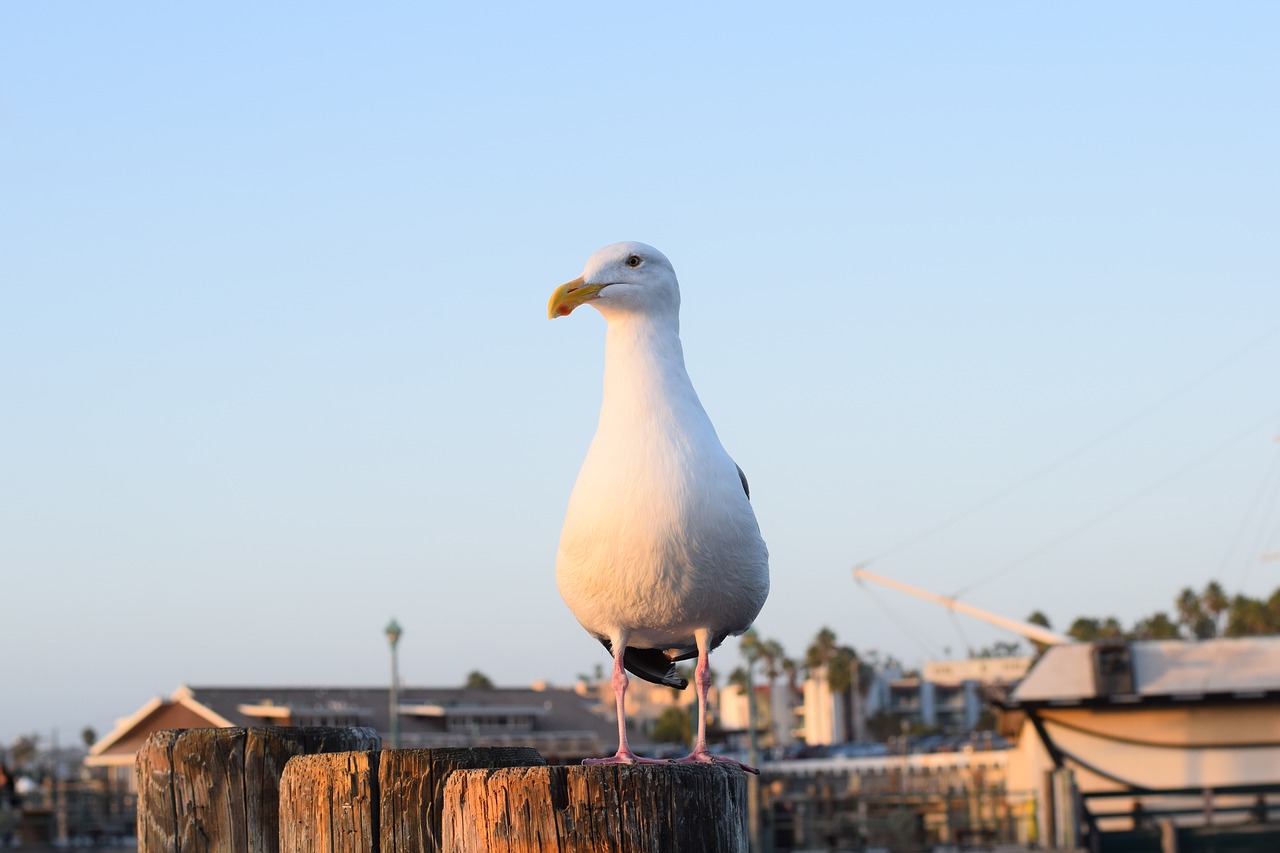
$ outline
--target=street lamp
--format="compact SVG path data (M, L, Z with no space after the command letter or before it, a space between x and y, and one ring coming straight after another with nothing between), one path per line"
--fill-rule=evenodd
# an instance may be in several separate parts
M385 632L391 650L390 725L391 748L395 749L399 748L398 688L399 684L397 656L397 646L403 630L393 617L386 627Z

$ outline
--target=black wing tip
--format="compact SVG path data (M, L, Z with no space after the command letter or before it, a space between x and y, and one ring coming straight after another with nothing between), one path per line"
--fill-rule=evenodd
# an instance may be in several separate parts
M623 665L626 670L642 680L682 691L688 687L688 681L679 675L673 661L662 649L646 649L628 646L624 651ZM612 654L612 643L606 638L598 638L604 647Z
M673 662L663 650L628 647L624 653L623 664L625 669L643 680L681 690L687 689L688 681L679 675Z

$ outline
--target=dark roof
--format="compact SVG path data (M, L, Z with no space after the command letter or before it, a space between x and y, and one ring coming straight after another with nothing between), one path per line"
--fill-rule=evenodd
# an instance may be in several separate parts
M441 719L524 716L537 732L584 731L616 738L616 723L591 711L592 701L566 688L446 688L401 686L398 698L402 736L439 730ZM384 733L390 730L390 690L385 687L330 687L195 686L187 688L193 699L237 726L261 725L268 720L271 707L289 710L293 724L365 725Z
M494 746L527 746L538 750L549 762L568 761L609 754L617 747L616 720L600 711L595 701L564 688L459 688L401 687L398 698L401 748L420 748ZM297 726L361 726L375 729L390 748L390 691L388 687L280 686L192 687L180 686L168 699L156 697L116 724L115 730L95 744L87 763L119 766L129 762L153 730L212 726L249 727L272 725Z

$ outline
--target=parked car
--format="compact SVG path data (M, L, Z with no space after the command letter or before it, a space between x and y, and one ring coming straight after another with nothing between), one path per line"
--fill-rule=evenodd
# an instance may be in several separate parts
M1008 740L1002 735L994 731L984 730L972 732L963 744L963 748L970 749L974 751L988 751L1005 749L1010 746Z
M887 744L874 742L866 743L849 742L831 746L828 753L833 757L848 757L852 758L882 756L887 755L889 751Z

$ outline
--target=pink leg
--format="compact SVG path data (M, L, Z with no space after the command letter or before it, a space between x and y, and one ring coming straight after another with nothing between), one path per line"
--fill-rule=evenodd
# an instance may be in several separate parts
M660 760L642 758L634 754L629 748L625 717L625 696L629 679L623 667L626 635L611 637L614 653L614 669L611 683L615 694L619 736L619 745L617 753L613 756L604 758L590 758L582 760L584 765L655 763L668 763Z
M759 775L759 770L751 766L726 757L712 755L707 748L706 739L707 696L711 680L709 661L708 634L707 630L700 630L695 635L698 648L698 661L694 675L698 704L698 721L696 738L692 752L684 758L678 759L676 763L721 763L735 766L747 772ZM755 696L749 696L747 701L753 701Z

